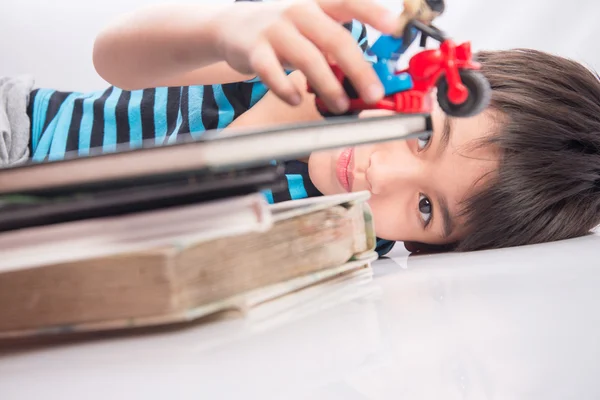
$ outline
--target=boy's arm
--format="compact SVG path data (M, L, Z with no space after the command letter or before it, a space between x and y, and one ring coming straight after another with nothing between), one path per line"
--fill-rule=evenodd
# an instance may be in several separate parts
M231 5L206 6L165 4L148 7L133 13L121 16L101 32L95 41L93 55L95 68L103 78L119 88L133 90L151 87L174 86L185 86L232 82L248 79L252 75L244 75L230 67L219 55L217 49L217 22L220 14L226 12Z
M94 62L97 70L102 77L117 87L131 89L164 86L196 85L200 83L214 83L216 76L220 77L219 82L241 81L257 76L279 97L290 104L298 104L301 95L285 73L284 68L301 70L330 109L345 112L348 106L347 96L328 65L326 57L332 57L353 83L362 98L368 102L378 101L383 95L383 88L371 66L366 62L352 37L337 21L360 20L385 33L394 30L395 16L373 0L306 0L264 3L248 2L209 6L190 4L185 5L169 4L151 7L123 17L101 33L96 42L94 50Z
M254 78L255 74L242 74L232 68L225 61L221 61L205 67L196 69L174 77L163 79L157 87L191 86L200 85L212 85L232 83L237 82L242 82Z
M224 131L224 135L231 128L263 128L291 123L299 123L319 120L323 118L317 109L315 103L315 96L307 92L305 88L307 83L306 78L301 72L295 71L290 74L290 79L302 94L301 103L297 106L291 106L280 99L273 92L268 91L262 99L251 108L232 122Z

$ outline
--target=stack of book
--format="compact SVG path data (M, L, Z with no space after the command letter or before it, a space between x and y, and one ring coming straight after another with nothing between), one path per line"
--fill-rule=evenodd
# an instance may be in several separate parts
M208 132L194 140L191 135L176 143L158 147L151 145L83 157L67 156L64 160L16 166L0 170L0 338L8 338L118 329L185 322L232 308L242 310L356 269L368 267L375 258L375 233L368 202L369 192L310 198L268 205L263 191L281 191L285 176L279 162L304 157L315 151L375 142L416 137L427 132L430 123L425 115L398 116L368 119L340 118L323 122L231 133Z

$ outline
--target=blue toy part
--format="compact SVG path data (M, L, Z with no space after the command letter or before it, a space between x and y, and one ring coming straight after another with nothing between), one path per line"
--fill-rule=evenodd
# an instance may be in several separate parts
M403 46L403 38L397 38L390 35L381 35L376 41L370 48L369 51L372 55L376 56L381 63L388 60L397 61L401 54L401 50Z
M412 79L409 74L403 73L399 75L395 74L395 66L400 56L406 49L403 38L398 38L388 35L381 35L369 51L372 55L376 56L377 60L373 62L373 67L384 87L386 97L395 93L412 89L413 85ZM414 40L415 35L412 35L411 39Z
M400 38L389 35L381 35L369 49L369 53L376 56L380 60L387 60L398 61L399 57L407 50L414 41L418 34L418 30L413 27L409 27L408 36L408 42L404 44L404 39L407 38L407 34Z
M386 97L392 94L412 89L413 85L412 79L408 73L395 74L389 64L386 62L379 61L373 64L373 67L383 85Z
M413 85L412 79L409 74L405 73L395 75L395 67L400 57L412 43L416 39L418 32L415 28L410 27L407 44L404 41L405 37L396 37L389 35L381 35L369 49L368 54L377 57L373 62L373 67L384 87L385 92L385 96L412 89Z

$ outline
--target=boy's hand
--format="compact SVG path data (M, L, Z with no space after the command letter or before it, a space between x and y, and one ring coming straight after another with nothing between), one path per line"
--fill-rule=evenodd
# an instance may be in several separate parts
M366 102L375 102L381 99L384 93L382 85L370 64L365 59L362 51L353 37L341 24L356 19L386 34L393 32L396 22L396 16L371 0L295 0L263 3L237 3L218 19L216 45L223 58L233 68L242 74L255 74L281 99L292 105L300 104L301 95L286 74L284 68L301 70L310 84L331 109L343 112L348 109L348 99L341 85L330 69L327 59L333 59L349 78L360 95Z

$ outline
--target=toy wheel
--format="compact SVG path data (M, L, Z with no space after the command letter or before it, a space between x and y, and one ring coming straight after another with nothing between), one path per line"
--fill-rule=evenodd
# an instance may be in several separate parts
M454 104L448 97L448 84L446 79L442 76L437 85L437 96L438 102L441 108L447 115L455 117L470 117L478 114L484 110L489 104L491 96L491 89L488 81L480 73L470 70L463 70L459 72L462 82L468 90L468 96L466 101L460 104Z

